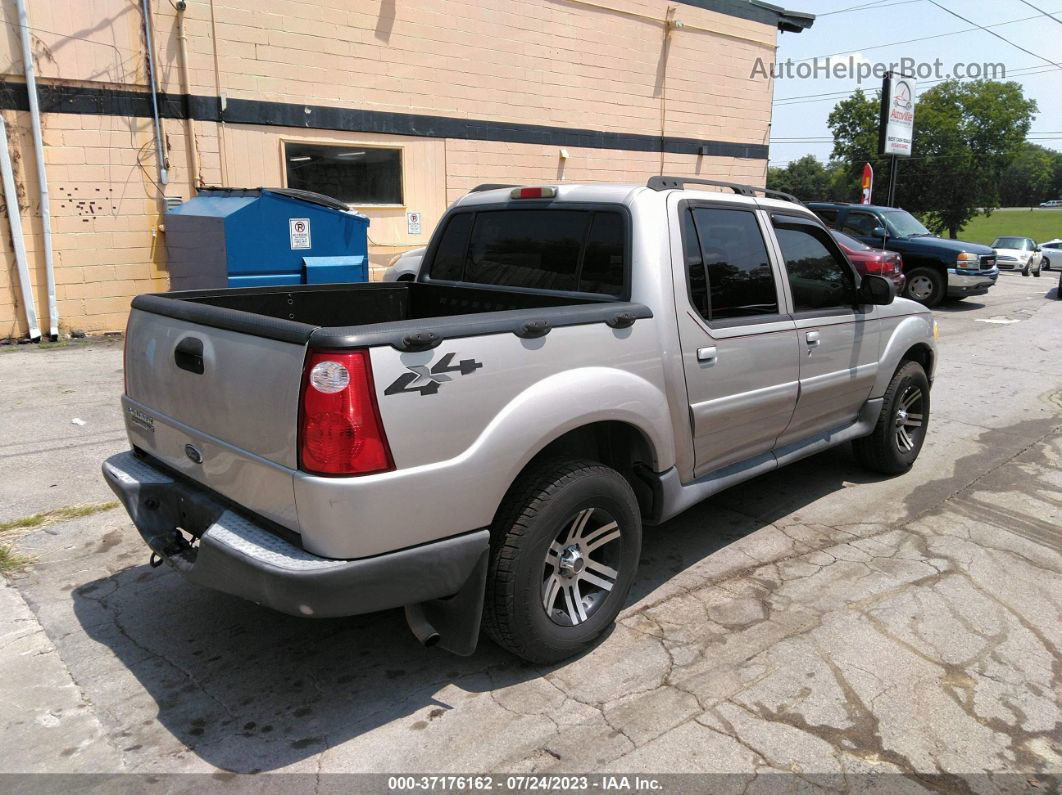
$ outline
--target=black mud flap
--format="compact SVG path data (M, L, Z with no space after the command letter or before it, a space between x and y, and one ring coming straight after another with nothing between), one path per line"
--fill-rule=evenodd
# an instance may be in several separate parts
M426 646L435 646L457 655L468 656L475 652L478 640L485 596L485 589L490 549L485 549L462 588L451 597L430 600L405 607L406 620L411 630L420 642Z

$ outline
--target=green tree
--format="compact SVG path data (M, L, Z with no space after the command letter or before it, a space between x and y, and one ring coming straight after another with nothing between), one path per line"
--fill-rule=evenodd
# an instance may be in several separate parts
M999 182L1002 171L1021 149L1037 109L1036 102L1025 97L1019 84L1012 82L974 81L963 83L952 80L931 87L917 99L912 158L898 158L896 204L921 215L927 226L937 233L947 231L951 237L983 208L989 212L1000 204ZM891 159L877 155L879 100L859 92L836 105L827 120L834 137L833 161L857 181L863 162L870 161L876 170L876 195L879 202L888 183Z
M767 188L790 193L803 201L822 200L831 200L848 197L839 193L838 169L828 166L817 159L814 155L808 154L782 168L777 167L768 169Z
M1026 142L1002 170L999 186L1001 207L1033 206L1050 198L1055 198L1051 194L1054 186L1056 163L1059 154L1038 145Z
M768 171L768 188L791 193L801 199L809 200L825 196L829 186L829 177L825 166L813 155L809 154L788 164L785 168L773 168Z

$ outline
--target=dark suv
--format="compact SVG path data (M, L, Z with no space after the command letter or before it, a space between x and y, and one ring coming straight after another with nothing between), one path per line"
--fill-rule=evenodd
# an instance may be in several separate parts
M809 202L808 207L820 217L826 225L874 247L898 252L902 257L907 282L903 295L930 307L937 305L945 296L956 298L985 294L998 278L995 251L988 246L936 237L911 214L902 209L872 205L858 205L836 202Z

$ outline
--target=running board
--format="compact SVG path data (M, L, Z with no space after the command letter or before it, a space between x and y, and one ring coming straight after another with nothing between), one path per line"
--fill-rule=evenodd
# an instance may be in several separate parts
M733 465L709 473L687 484L682 484L674 467L661 474L652 473L654 496L654 515L650 524L660 523L676 516L696 504L726 489L760 475L854 439L869 435L875 427L883 405L883 399L879 398L866 401L855 422L845 427L822 433Z

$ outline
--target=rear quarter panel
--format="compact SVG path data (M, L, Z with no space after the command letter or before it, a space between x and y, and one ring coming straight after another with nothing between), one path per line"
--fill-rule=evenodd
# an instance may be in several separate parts
M557 328L541 339L521 339L510 333L448 340L429 352L403 353L386 346L371 349L375 391L396 467L395 471L372 476L338 479L296 474L295 491L304 545L313 552L331 557L360 557L431 541L489 525L507 489L527 462L554 438L590 422L609 420L627 422L642 431L654 453L653 467L661 470L674 464L674 445L654 319L643 319L626 329L613 329L602 323Z

